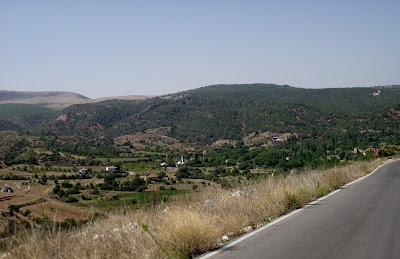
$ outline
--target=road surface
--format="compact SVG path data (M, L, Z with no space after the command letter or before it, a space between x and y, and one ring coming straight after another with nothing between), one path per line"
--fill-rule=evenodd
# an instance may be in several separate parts
M243 238L244 240L215 252L204 255L202 258L220 259L225 258L233 259L256 258L325 258L400 258L400 161L395 161L378 168L373 174L348 186L324 199L306 207L294 214L269 225L257 233Z

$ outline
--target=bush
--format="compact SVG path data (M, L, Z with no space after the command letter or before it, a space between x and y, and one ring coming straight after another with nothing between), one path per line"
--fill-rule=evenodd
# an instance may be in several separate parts
M18 213L21 206L17 205L9 205L9 212L10 216L13 216L15 211L16 214L17 213Z
M78 202L78 199L76 197L70 196L66 198L65 201L67 203L71 203Z
M23 215L26 216L27 216L31 214L31 211L29 209L25 211Z
M140 186L135 190L138 192L144 192L147 188L147 186L142 186L144 185Z
M59 184L57 184L53 189L53 193L56 194L58 194L59 193L61 188Z
M300 208L301 206L300 202L299 202L298 198L295 194L291 193L285 193L284 199L285 207L288 211Z
M317 198L324 196L328 193L327 189L323 186L319 184L321 183L318 180L317 184L316 189L316 194Z
M158 173L158 178L161 179L165 177L166 175L166 173L162 171Z
M84 200L92 200L92 198L84 195L81 195L81 199Z
M61 198L65 196L66 194L64 190L62 189L61 189L58 194L59 198Z
M73 185L67 181L63 181L61 184L62 187L65 188L71 188Z
M66 194L67 196L71 194L79 194L80 193L79 190L74 187L69 189L66 191Z

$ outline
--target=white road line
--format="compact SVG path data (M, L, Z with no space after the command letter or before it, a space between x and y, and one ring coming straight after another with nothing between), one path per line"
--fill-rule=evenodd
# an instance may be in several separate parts
M275 220L247 234L246 234L238 239L222 247L217 250L207 253L204 255L197 258L199 259L205 259L210 258L223 251L241 242L262 231L273 226L282 221L300 212L308 207L313 205L327 198L332 195L333 195L341 190L345 187L349 186L371 175L376 172L379 168L387 164L388 163L384 163L376 168L375 170L368 174L349 183L345 185L340 189L338 189L310 203L304 207L291 212L290 213L283 216L279 217Z

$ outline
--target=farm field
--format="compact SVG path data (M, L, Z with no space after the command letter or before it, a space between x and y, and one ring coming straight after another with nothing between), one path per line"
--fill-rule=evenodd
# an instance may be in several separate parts
M166 168L162 175L166 179L154 179L145 181L146 173L132 175L128 173L122 173L109 174L101 171L100 167L91 167L92 175L83 176L70 172L71 168L55 169L48 168L48 171L40 172L37 168L24 165L19 165L8 168L2 168L0 176L0 186L8 186L13 192L0 192L0 211L2 215L0 222L0 230L3 231L10 220L22 221L33 224L39 219L46 219L56 222L62 222L70 220L83 221L91 219L93 215L146 208L152 208L168 203L174 199L189 197L196 193L200 187L208 184L203 180L195 179L171 183L178 168ZM147 186L139 191L115 191L115 184L121 184L132 181L139 181L139 185ZM107 180L113 187L105 188Z
M26 215L23 219L30 221L36 218L47 218L56 221L63 221L69 218L73 218L77 220L85 220L90 214L88 208L77 208L69 204L58 201L54 199L49 195L51 191L51 186L46 186L35 184L26 184L27 181L19 180L21 181L11 180L0 180L0 186L4 186L6 185L12 188L13 192L12 193L4 192L0 192L0 211L3 212L0 223L0 228L3 229L6 223L8 218L4 217L4 213L9 213L10 209L10 206L17 206L19 214Z

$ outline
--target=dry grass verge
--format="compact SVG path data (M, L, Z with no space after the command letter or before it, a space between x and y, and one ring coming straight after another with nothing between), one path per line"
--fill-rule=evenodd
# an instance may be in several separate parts
M136 211L118 215L114 214L103 220L99 220L90 224L86 227L66 233L58 231L48 234L44 233L39 230L33 230L17 238L10 239L6 253L10 253L9 258L189 258L216 248L224 242L270 221L336 189L351 181L367 174L377 167L379 161L359 162L343 167L334 168L323 171L311 171L285 177L271 177L251 186L246 186L235 190L211 189L201 192L195 197L175 201L170 206L148 211Z

